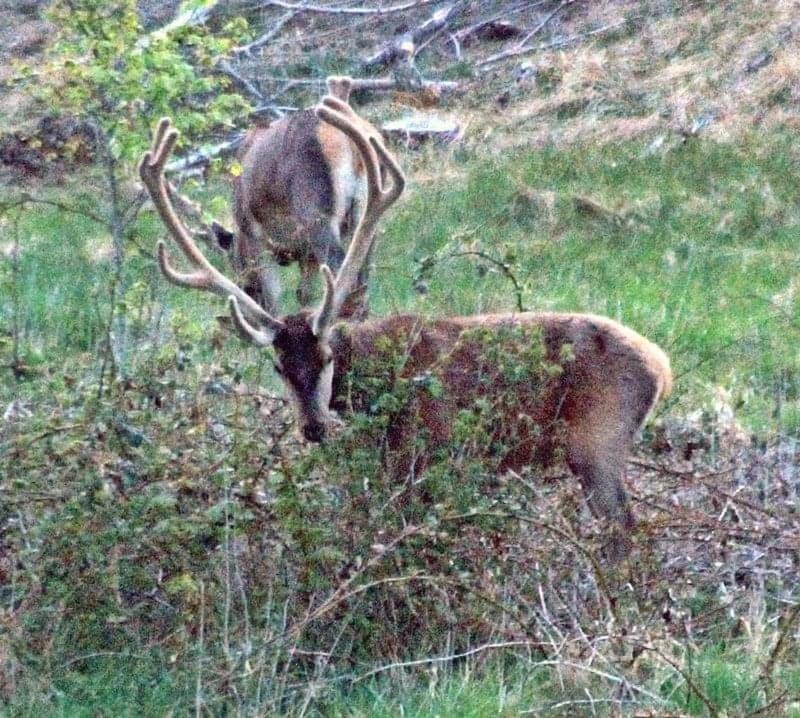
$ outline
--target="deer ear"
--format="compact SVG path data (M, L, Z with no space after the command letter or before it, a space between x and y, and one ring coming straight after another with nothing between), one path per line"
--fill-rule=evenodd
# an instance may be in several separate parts
M211 229L216 240L221 249L227 252L231 250L235 237L234 233L225 228L214 220L211 224Z

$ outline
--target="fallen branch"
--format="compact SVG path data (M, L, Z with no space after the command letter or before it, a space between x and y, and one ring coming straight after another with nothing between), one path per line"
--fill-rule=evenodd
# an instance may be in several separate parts
M169 163L166 167L167 172L180 173L184 173L195 168L207 165L211 160L220 157L229 156L235 152L241 144L244 138L244 133L239 133L227 141L211 146L200 149L174 161Z
M485 67L507 59L513 57L517 57L536 53L548 49L556 47L561 47L592 36L605 33L616 28L626 24L627 20L623 19L618 21L594 30L560 39L531 48L523 48L517 47L489 57L482 60L477 63L477 67Z
M285 2L281 0L269 0L264 3L264 7L277 7L293 11L323 14L356 15L387 15L413 9L434 3L440 0L419 0L385 8L345 7L325 6Z
M401 85L396 78L364 78L360 79L353 79L353 91L359 91L382 92L403 89ZM427 90L442 93L449 92L458 89L460 85L455 81L446 81L422 80L419 89L423 91Z
M404 83L398 82L396 77L354 77L353 82L353 92L390 92L409 89ZM441 95L460 89L461 83L451 80L423 80L413 89L419 92L433 92ZM318 87L322 90L325 86L325 80L310 80L306 78L278 77L273 75L260 77L262 81L271 82L286 82L286 88L277 94L281 95L286 94L286 90L290 89L295 86L313 86ZM271 112L277 116L282 116L284 112L295 112L298 108L278 105L266 105L253 110L253 114L262 114L266 112Z
M296 17L298 13L294 11L290 11L277 20L271 29L256 39L246 45L234 48L233 53L236 57L244 56L251 56L253 52L267 44L281 33L286 24Z

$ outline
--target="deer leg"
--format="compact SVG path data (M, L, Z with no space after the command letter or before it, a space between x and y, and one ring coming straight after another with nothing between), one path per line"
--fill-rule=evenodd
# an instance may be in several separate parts
M237 250L235 254L233 263L239 277L239 283L247 294L262 306L268 313L275 313L278 309L277 305L281 290L279 276L274 261L265 252L247 253L245 248L253 246L237 241Z
M632 529L635 523L629 506L627 494L622 483L625 459L623 455L611 455L605 452L582 448L582 449L570 451L567 460L570 469L581 481L589 508L596 517L616 520L624 529Z
M321 220L314 223L309 233L310 239L310 246L305 261L301 262L301 278L297 293L298 301L301 306L306 306L310 303L313 280L317 276L319 265L326 264L335 274L340 268L344 258L344 253L339 242L339 234L338 225L335 221L325 222Z
M572 448L568 453L567 462L571 470L581 482L589 509L595 517L614 520L616 526L611 528L611 537L604 550L607 559L613 564L624 558L630 552L631 544L629 534L636 524L629 505L628 497L622 482L626 457L627 444L610 448L595 449L588 447Z
M327 264L334 274L339 270L344 259L345 254L340 242L341 238L338 220L333 219L324 223L320 223L312 234L311 241L311 252L319 264Z
M258 295L256 299L267 312L274 314L279 311L277 304L281 290L280 281L277 268L270 260L266 260L257 271Z
M610 535L601 552L612 565L624 559L630 552L632 545L630 534L636 524L621 480L623 469L618 460L580 457L569 462L571 470L578 476L581 481L589 508L593 515L599 518L613 519L614 523L609 528Z

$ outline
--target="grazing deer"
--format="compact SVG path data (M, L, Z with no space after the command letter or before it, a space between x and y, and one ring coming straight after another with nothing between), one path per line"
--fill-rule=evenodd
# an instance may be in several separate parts
M399 339L405 346L405 361L400 371L405 377L434 376L439 384L439 392L421 392L415 415L434 445L451 436L455 412L487 394L500 396L508 390L500 373L484 373L491 360L475 334L500 338L511 327L536 336L549 361L562 364L543 387L529 393L517 389L512 407L507 407L498 429L515 440L498 462L498 470L517 469L561 454L581 481L592 513L618 521L626 529L634 524L621 478L635 436L655 402L671 389L670 363L661 349L632 330L605 317L581 314L531 313L485 315L431 320L415 315L399 315L353 323L336 321L368 254L377 221L404 189L404 174L379 139L364 132L349 105L329 95L316 110L317 116L345 133L359 150L366 168L369 198L345 257L336 275L323 263L325 293L319 308L276 318L209 263L173 211L163 180L163 168L178 136L166 120L160 121L152 147L141 162L140 173L162 218L184 255L196 268L190 273L179 272L170 264L163 241L158 244L158 258L164 275L175 284L212 291L227 297L234 324L242 338L260 347L273 347L277 370L291 398L302 434L308 441L321 442L331 426L340 423L334 408L341 408L341 392L363 364L381 356L381 346ZM409 423L401 421L388 429L388 443L402 455L403 434ZM397 465L407 469L412 465L400 460Z
M326 264L337 272L344 258L344 248L363 212L367 192L365 168L361 155L347 136L333 126L319 119L311 108L281 118L266 127L256 127L247 134L240 154L241 174L234 179L234 218L237 229L235 234L214 223L213 228L219 245L230 253L234 267L247 293L269 311L275 311L280 289L276 269L265 255L270 254L279 265L298 262L301 276L297 294L301 306L308 305L312 281L321 265ZM344 102L348 101L352 85L350 77L332 77L327 80L329 93ZM348 308L349 314L366 311L361 305L369 263L368 257L359 276L359 287ZM354 113L351 118L365 133L379 137L378 130Z

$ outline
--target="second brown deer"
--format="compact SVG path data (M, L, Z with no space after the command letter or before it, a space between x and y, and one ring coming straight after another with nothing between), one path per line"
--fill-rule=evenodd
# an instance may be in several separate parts
M635 524L622 479L635 436L658 399L669 392L672 380L669 360L660 348L631 329L603 316L562 313L516 313L430 319L417 315L395 315L354 324L337 320L371 248L371 240L378 220L402 192L406 181L399 166L378 138L364 132L349 105L329 95L315 111L320 119L344 132L357 147L365 164L369 200L336 276L325 264L321 267L326 287L320 307L276 318L207 261L173 211L162 178L163 168L178 136L165 119L158 127L152 149L143 159L139 170L167 227L195 271L182 274L170 264L163 241L157 248L163 274L174 284L213 291L227 297L234 322L242 339L274 351L276 368L291 399L301 433L308 441L321 442L341 420L336 410L349 411L344 388L360 385L358 373L381 358L381 345L400 342L406 359L397 371L404 377L432 377L439 383L437 392L421 392L411 415L401 416L388 428L388 442L400 471L425 471L425 456L411 455L404 443L411 422L418 422L427 435L429 450L451 438L456 412L484 396L507 396L510 388L503 373L491 370L485 338L503 343L509 330L542 346L548 363L558 364L545 383L527 391L524 383L511 387L515 400L501 406L496 429L512 439L497 460L497 471L516 470L562 456L581 483L593 514L612 519L625 531ZM530 353L512 346L521 363ZM349 396L351 404L359 403L359 397Z
M367 192L365 168L361 155L347 136L330 124L320 121L311 108L284 117L264 127L249 130L239 155L240 173L234 180L233 209L236 231L232 233L215 222L213 226L218 244L230 254L233 265L245 290L270 312L275 311L280 289L275 263L283 266L296 261L301 274L297 294L300 305L305 306L310 301L312 281L323 263L337 271L342 263L347 245L364 209ZM328 78L328 92L343 102L348 101L352 86L351 77ZM353 112L352 119L365 133L379 136L375 127ZM359 285L361 295L366 289L368 258L362 270ZM360 296L354 296L349 313L363 313Z

